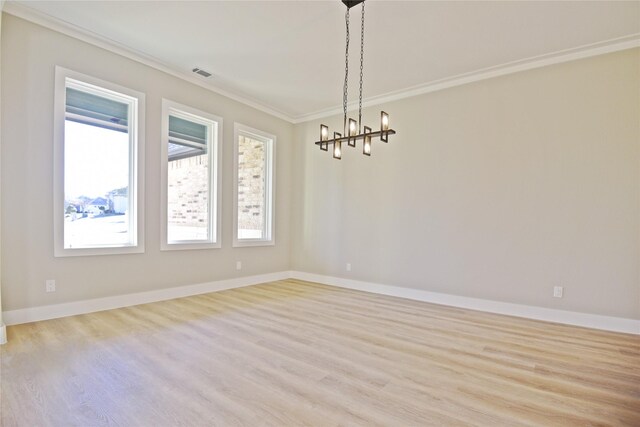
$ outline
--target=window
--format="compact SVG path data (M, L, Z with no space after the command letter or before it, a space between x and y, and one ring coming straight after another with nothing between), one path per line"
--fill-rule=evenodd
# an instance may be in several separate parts
M274 245L274 234L273 230L274 218L274 182L273 169L275 162L275 136L241 125L236 123L235 130L234 159L235 157L234 178L234 246L251 246Z
M210 248L220 247L218 189L219 191L219 137L221 133L222 119L201 111L163 99L162 132L162 154L161 158L163 223L161 248L164 250Z
M54 256L89 255L144 252L142 189L144 94L56 66L56 80L54 133Z

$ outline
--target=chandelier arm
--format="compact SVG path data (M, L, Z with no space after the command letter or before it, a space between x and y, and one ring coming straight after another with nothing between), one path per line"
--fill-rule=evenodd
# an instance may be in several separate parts
M365 1L362 2L361 25L361 35L360 58L360 70L359 93L359 120L358 118L359 133L363 132L362 131L362 109L363 87L363 72L364 50L364 34L365 12Z
M350 39L349 24L349 9L348 7L345 14L346 32L346 37L345 60L345 77L343 91L343 112L344 116L343 121L343 134L347 134L347 112L348 90L348 75L349 69L348 65L349 55L349 43Z
M340 134L334 135L334 138L325 140L316 141L314 145L325 146L331 145L337 142L347 142L351 137L357 141L362 140L366 137L375 138L379 138L385 135L395 135L396 131L392 129L389 129L384 131L381 130L364 133L359 134L354 136L343 136ZM328 151L326 150L323 149L323 151Z

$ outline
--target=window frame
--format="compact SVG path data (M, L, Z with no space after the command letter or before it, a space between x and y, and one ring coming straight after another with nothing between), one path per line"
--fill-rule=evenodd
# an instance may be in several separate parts
M144 214L144 192L145 104L145 94L120 85L58 66L56 66L55 71L53 156L53 187L54 257L105 255L140 253L145 253ZM64 248L64 207L65 187L64 183L65 167L64 160L65 142L66 90L68 79L75 86L102 94L111 92L115 97L122 96L133 98L128 111L129 119L129 209L134 213L130 217L129 227L132 245L110 246L112 245L72 248Z
M234 178L233 201L233 247L275 246L275 193L276 137L275 135L235 122L234 124L233 165ZM265 185L265 201L267 218L265 218L265 237L258 239L238 239L238 193L239 161L238 157L239 153L239 138L240 134L245 136L263 141L267 146L265 158Z
M161 251L203 249L214 249L222 247L221 223L221 166L220 161L222 154L223 119L219 116L163 98L162 102L161 151L161 178L160 182L161 188L161 216L163 222L161 226ZM209 240L205 241L189 240L172 242L168 242L168 154L169 132L169 119L170 115L206 125L208 129L208 147L209 165L215 168L209 167ZM206 122L213 122L213 130Z

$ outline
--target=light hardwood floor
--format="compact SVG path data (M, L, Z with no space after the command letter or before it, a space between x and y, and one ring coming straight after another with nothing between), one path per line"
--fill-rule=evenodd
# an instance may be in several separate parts
M116 310L9 327L9 343L1 348L1 418L3 426L148 426L267 425L290 426L378 425L395 426L440 425L518 426L626 425L640 427L640 337L502 316L353 291L293 280L284 281Z

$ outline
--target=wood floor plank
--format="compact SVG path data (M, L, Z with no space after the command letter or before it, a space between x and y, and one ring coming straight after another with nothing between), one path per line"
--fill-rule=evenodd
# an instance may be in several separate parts
M418 350L407 351L407 343L403 340L397 340L394 342L380 344L377 336L371 336L367 337L363 332L358 332L361 337L355 337L356 341L350 342L342 342L340 348L349 348L360 347L362 343L357 340L362 339L365 343L370 344L374 343L378 347L378 351L382 354L397 352L396 354L387 355L381 362L375 361L378 365L386 360L392 360L396 361L401 360L406 363L418 366L421 361L420 354L415 352ZM429 359L434 363L439 363L439 367L443 367L446 369L449 365L456 364L458 366L466 360L476 366L468 366L462 365L462 371L473 371L473 374L467 373L467 376L480 377L486 378L488 374L482 371L483 366L478 365L481 357L470 358L466 353L454 348L456 346L449 342L446 354L437 356L436 344L432 340L429 344L431 357ZM520 373L501 365L493 366L489 363L486 370L491 373L489 379L494 382L500 380L503 384L503 388L511 388L511 393L517 393L522 392L521 387L515 386L509 380L513 378L517 378ZM322 331L318 330L314 332L318 338L324 337L326 343L330 343L338 337L349 335L348 332L338 330L339 326L332 326L332 330L324 335ZM548 394L549 390L538 389L536 399L542 399L541 394ZM553 379L547 382L557 388L563 386ZM269 319L263 319L253 327L260 328L262 324L267 324ZM595 417L599 414L600 410L597 407L593 408L586 408L592 411ZM325 324L323 323L318 323L311 319L307 322L314 323L321 327ZM520 382L524 383L532 381L532 378L524 378ZM248 301L252 298L246 294L241 301ZM413 357L413 359L408 361L403 359L407 356ZM446 372L447 376L451 376L456 371ZM550 396L546 400L553 400L558 396ZM429 371L433 372L438 367L432 366ZM545 417L545 411L540 410L541 417ZM250 317L254 318L259 315L254 313ZM483 393L483 390L477 390L476 393ZM288 328L288 325L282 325L283 328ZM529 396L530 402L534 396ZM324 319L325 323L331 319ZM414 376L421 374L414 372ZM335 331L343 333L334 334ZM547 389L551 387L547 383ZM586 390L590 392L594 392L594 390ZM290 309L289 317L292 312ZM620 409L624 411L624 407ZM525 390L530 393L530 390ZM304 319L297 319L301 321Z
M444 425L451 426L640 426L640 337L473 311L337 288L292 279L243 288L103 312L8 327L9 342L0 348L0 422L2 426L254 426L258 425L299 426L379 425L384 426Z

